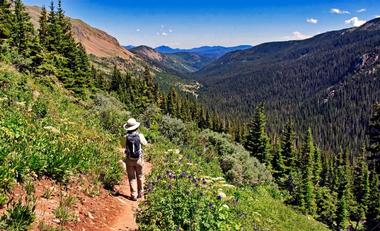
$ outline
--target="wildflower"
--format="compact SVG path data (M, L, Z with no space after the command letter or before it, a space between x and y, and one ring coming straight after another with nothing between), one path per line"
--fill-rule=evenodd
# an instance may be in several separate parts
M218 195L217 198L218 200L222 200L222 196L220 195Z
M212 209L216 206L212 203L209 203L209 207Z
M218 200L221 200L226 197L226 194L220 191L218 194L218 198L217 196Z
M186 175L185 171L184 173L183 171L180 175L180 178L184 178Z
M172 185L170 183L169 188L169 190L172 190Z

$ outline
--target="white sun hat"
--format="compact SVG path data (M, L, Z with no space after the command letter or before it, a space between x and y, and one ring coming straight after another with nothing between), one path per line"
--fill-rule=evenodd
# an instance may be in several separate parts
M123 125L123 128L127 131L132 131L137 129L140 125L141 124L134 119L135 118L130 118L127 122L127 123Z

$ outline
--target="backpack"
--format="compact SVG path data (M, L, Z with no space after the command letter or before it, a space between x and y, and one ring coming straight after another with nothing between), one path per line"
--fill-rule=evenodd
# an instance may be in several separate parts
M142 154L140 137L138 133L133 133L135 134L127 134L126 141L126 147L125 152L130 159L138 159L140 158Z

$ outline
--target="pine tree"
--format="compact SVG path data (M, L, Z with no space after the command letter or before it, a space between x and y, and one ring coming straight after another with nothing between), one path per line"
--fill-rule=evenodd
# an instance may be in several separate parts
M314 154L314 158L313 163L314 161L313 170L313 177L314 185L318 185L320 184L322 169L322 165L321 152L319 148L316 148Z
M337 209L335 204L336 202L336 193L331 191L329 188L324 186L325 187L319 187L317 190L317 194L316 198L317 204L317 208L318 220L326 224L330 227L333 227L334 223L336 219L336 211Z
M272 163L273 172L273 176L275 177L277 182L281 185L283 185L284 178L286 175L286 169L283 158L282 153L283 153L282 149L281 144L279 141L276 150L272 151L274 152Z
M272 159L270 153L270 145L268 136L266 132L266 120L264 112L263 106L258 106L255 111L252 122L249 127L249 132L246 138L245 147L251 154L253 156L263 163L264 163L270 168Z
M72 66L72 70L74 73L73 79L74 85L70 88L77 94L82 95L86 94L87 90L92 88L93 86L93 82L90 77L91 77L91 68L89 60L84 48L81 44L78 44L75 51L74 66Z
M60 37L59 35L62 33L58 23L57 17L55 9L54 3L52 0L50 7L50 9L49 14L47 19L48 23L47 32L47 39L46 37L47 42L46 47L48 51L53 52L58 52L59 43Z
M302 174L303 182L302 192L303 194L302 207L306 213L314 216L316 214L316 210L315 191L313 179L314 179L313 173L315 148L313 142L312 133L310 128L308 132L306 141L302 149L301 156L300 166Z
M120 83L121 85L121 78L122 80L121 73L118 69L116 65L114 65L113 71L111 77L110 91L117 91L119 88ZM126 89L121 89L124 90Z
M35 38L35 33L34 28L30 21L30 18L28 14L25 10L25 8L21 0L15 0L14 15L14 21L12 25L12 31L10 37L11 41L11 45L18 49L19 54L26 58L30 58L33 51L33 45L36 43Z
M356 209L356 204L352 193L353 189L352 174L348 151L343 152L341 151L339 155L339 160L338 158L336 169L337 169L336 174L337 174L336 179L337 186L335 187L338 196L337 215L336 214L337 219L336 222L338 230L344 230L346 226L351 214L353 214Z
M6 0L2 0L1 2L0 0L0 40L4 39L8 39L10 37L13 25L13 15L11 11L11 5L10 1Z
M368 210L369 196L370 192L369 177L369 173L368 166L366 161L365 150L363 149L357 161L354 172L354 192L358 206L358 207L353 216L353 220L354 220L359 223L361 221L365 220L365 216Z
M48 25L47 12L45 6L43 6L42 9L39 21L39 27L38 32L40 44L45 47L47 46L48 40L47 42L48 36Z
M287 170L288 175L289 173L289 172L293 171L295 167L295 161L296 156L295 152L294 137L295 137L292 125L290 122L286 125L286 127L283 133L282 143L281 148L282 146L282 155L284 159L284 163L285 163Z
M173 88L172 87L169 93L168 92L167 101L167 113L171 115L176 117L178 114L178 95L177 91Z
M376 173L376 172L372 171L371 174L370 188L371 192L369 197L369 201L368 208L366 216L367 219L365 224L367 229L368 230L372 231L373 230L378 230L380 226L380 194L379 181L379 177Z
M338 201L336 219L336 226L337 230L345 230L345 229L347 225L349 215L349 211L348 204L346 198L345 191L340 194L342 195L338 195Z
M367 134L368 132L369 143L368 150L370 154L368 159L372 162L371 163L372 167L378 172L376 173L380 173L380 104L378 103L373 106L373 111L372 116L370 120L368 131Z

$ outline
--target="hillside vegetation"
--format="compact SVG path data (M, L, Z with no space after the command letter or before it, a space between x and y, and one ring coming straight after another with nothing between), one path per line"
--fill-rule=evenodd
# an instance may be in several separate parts
M216 108L221 113L226 113L234 117L238 117L247 122L258 104L264 103L268 117L270 130L278 132L282 130L278 125L285 123L290 117L294 120L297 130L305 130L309 127L313 127L313 131L317 140L326 150L339 151L339 146L348 147L357 153L364 140L372 105L379 100L379 62L380 20L375 19L360 27L330 32L321 34L307 40L265 43L246 50L231 52L210 64L195 74L194 78L205 86L201 90L201 97L205 103Z
M323 155L314 142L311 130L300 134L301 139L297 140L290 122L283 133L271 142L266 130L266 121L263 107L257 107L247 133L240 141L244 146L234 141L236 137L227 134L229 126L224 117L208 107L201 104L193 97L178 93L173 87L165 93L157 85L148 66L137 74L119 71L120 60L110 65L104 58L91 63L82 45L76 42L72 35L70 22L64 15L60 0L56 9L52 3L51 11L42 10L38 32L33 27L21 1L16 0L14 9L7 1L2 2L0 22L0 107L0 230L27 230L31 228L43 230L61 230L74 227L79 222L75 214L75 195L67 195L71 185L86 180L91 186L84 190L91 197L100 196L95 186L101 185L115 196L114 187L122 182L123 170L120 161L123 157L120 153L120 138L125 134L121 126L129 117L136 117L142 124L141 129L151 145L145 150L146 158L153 166L153 172L149 175L145 186L147 193L137 212L137 220L140 230L328 230L328 227L339 231L351 226L358 230L369 230L376 228L380 215L380 196L378 176L379 156L380 106L376 106L370 126L370 141L368 149L372 161L369 166L364 150L360 158L350 158L347 152L341 152L336 156ZM36 212L36 204L42 197L48 198L51 193L47 189L41 196L35 193L36 186L41 179L48 179L62 190L60 201L52 208L56 225L48 225L40 220L41 214ZM176 80L173 76L168 82Z
M326 230L325 226L282 204L282 197L273 183L270 171L241 146L236 144L227 136L199 128L199 124L188 115L187 122L163 114L157 106L167 105L163 110L174 116L187 115L173 104L173 96L179 102L181 95L161 95L148 71L141 77L120 73L116 67L111 74L92 70L87 56L83 56L83 48L72 39L70 31L70 24L66 21L59 1L57 10L42 16L38 38L20 1L16 1L14 11L5 2L1 9L3 22L10 30L2 30L0 73L0 150L0 228L6 230L26 230L32 227L42 230L62 230L68 225L78 222L71 210L76 198L70 196L60 202L54 210L54 215L60 220L59 227L38 223L40 214L35 213L36 201L41 200L34 193L35 183L41 179L49 179L67 188L80 177L94 183L101 182L105 188L112 191L114 186L120 182L123 173L119 161L122 157L119 153L119 139L123 134L121 126L130 116L137 117L144 125L143 131L152 144L146 153L154 166L154 172L147 183L147 200L142 204L138 217L141 230L233 230L250 229L254 225L261 230ZM288 214L288 221L282 221L281 216L271 210L273 205L279 205L278 214ZM25 196L15 194L15 189L19 190L22 185ZM245 206L257 199L254 206ZM49 197L49 191L45 191L43 197ZM61 40L52 39L59 34ZM65 59L74 56L74 61ZM41 50L35 49L40 44ZM183 99L182 103L191 102ZM62 51L58 45L65 47Z

